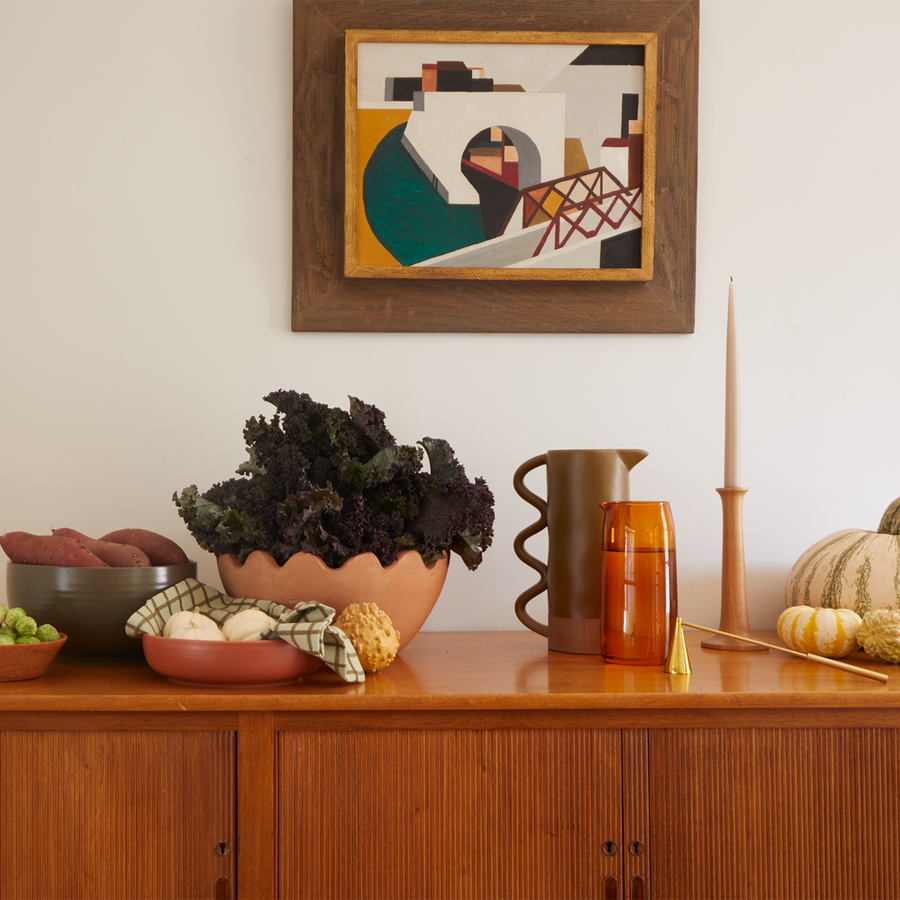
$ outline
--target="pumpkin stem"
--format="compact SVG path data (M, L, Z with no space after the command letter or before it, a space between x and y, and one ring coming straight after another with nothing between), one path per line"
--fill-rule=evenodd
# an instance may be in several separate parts
M900 498L897 498L888 506L883 515L879 525L877 533L883 534L900 535Z

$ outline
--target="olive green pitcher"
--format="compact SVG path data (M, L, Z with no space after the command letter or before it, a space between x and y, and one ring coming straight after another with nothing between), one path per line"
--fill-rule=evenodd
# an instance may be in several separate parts
M540 574L539 581L517 598L515 608L519 620L530 629L548 638L549 649L572 653L601 654L601 556L604 515L601 502L630 500L629 472L647 455L647 451L636 449L549 450L523 463L514 473L513 486L518 494L540 512L539 519L516 536L514 543L516 556ZM525 486L524 477L542 464L547 468L547 498L541 498ZM548 534L548 558L545 564L525 550L525 542L546 527ZM548 624L539 623L526 610L526 605L546 589L548 602Z

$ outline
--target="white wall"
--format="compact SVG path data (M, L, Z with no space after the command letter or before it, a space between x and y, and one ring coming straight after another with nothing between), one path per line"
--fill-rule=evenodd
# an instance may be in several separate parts
M783 604L784 577L799 554L818 538L844 527L876 528L884 507L899 494L897 399L900 308L895 272L900 175L893 160L900 124L893 112L900 3L707 0L701 6L700 118L696 332L685 336L296 335L290 331L291 121L291 7L289 1L0 0L0 428L0 530L44 531L65 525L93 533L134 525L164 532L200 554L202 579L218 584L214 561L194 545L170 500L174 491L227 478L243 457L242 422L270 409L260 398L272 389L293 388L336 406L352 393L382 408L397 439L410 443L426 435L448 438L470 475L484 475L496 494L496 540L479 571L469 574L456 559L429 629L517 629L513 601L535 578L513 555L512 538L536 516L510 486L518 464L550 447L643 447L651 455L632 472L632 497L670 500L676 521L681 611L687 620L718 622L723 456L725 314L728 278L735 279L740 307L745 545L751 625L770 629Z

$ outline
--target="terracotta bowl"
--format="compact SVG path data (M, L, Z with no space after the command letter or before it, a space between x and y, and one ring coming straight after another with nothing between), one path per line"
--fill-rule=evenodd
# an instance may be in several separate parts
M281 567L267 551L253 551L242 566L232 555L217 557L218 570L226 593L232 597L270 600L292 608L301 602L318 602L333 608L339 613L351 603L374 602L387 613L399 633L401 651L422 627L430 614L443 588L449 566L449 553L442 559L426 565L417 551L402 551L394 564L384 568L373 553L367 553L351 558L338 569L331 569L318 557L305 553L295 554Z
M56 641L33 644L0 645L0 682L6 682L26 680L40 677L45 671L67 640L67 635L60 633L60 638Z
M69 637L62 655L68 658L89 661L126 661L143 659L140 642L125 635L125 624L128 618L154 595L188 577L196 577L198 567L193 562L181 565L122 568L96 568L62 567L7 563L7 606L22 608L40 624L49 623Z
M231 642L187 640L144 634L141 641L146 661L151 668L175 682L192 685L212 687L262 687L290 683L320 667L321 660L304 652L282 640Z

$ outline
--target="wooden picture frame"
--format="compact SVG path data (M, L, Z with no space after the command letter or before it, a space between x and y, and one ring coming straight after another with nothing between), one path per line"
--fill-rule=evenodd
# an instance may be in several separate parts
M364 5L338 0L294 0L294 86L292 330L300 331L361 332L618 333L689 333L693 331L696 245L697 123L699 36L699 0L645 3L640 0L559 0L553 3L513 0L368 0ZM408 271L395 278L354 272L347 242L348 204L345 113L355 85L348 84L345 53L348 33L408 33L415 32L520 33L540 41L547 33L583 35L594 33L653 36L656 70L654 189L649 204L653 215L652 270L605 280L577 277L575 270L503 277L472 269L465 278L438 270L422 277Z

